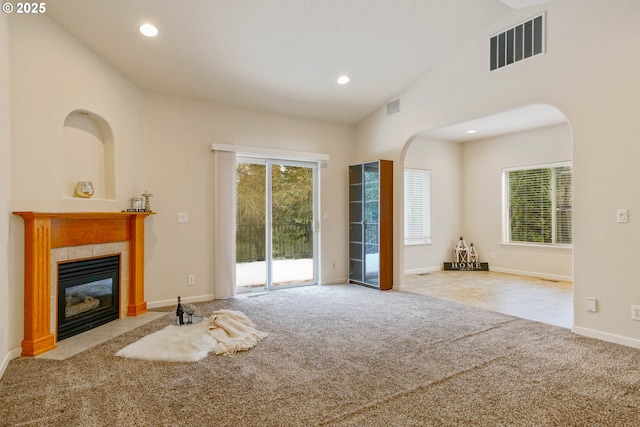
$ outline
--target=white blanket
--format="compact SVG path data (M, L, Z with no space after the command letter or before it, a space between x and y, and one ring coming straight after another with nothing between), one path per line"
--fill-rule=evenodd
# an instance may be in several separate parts
M255 330L255 324L243 313L239 311L229 310L220 310L213 313L209 318L209 323L208 332L218 343L216 347L216 354L233 354L239 351L243 351L248 350L255 346L260 340L269 334Z
M266 333L257 331L252 321L240 311L220 310L201 322L190 325L169 325L158 331L148 335L118 351L115 355L121 357L148 360L179 362L194 362L205 358L210 352L215 350L215 354L231 354L252 348L261 339L267 336Z

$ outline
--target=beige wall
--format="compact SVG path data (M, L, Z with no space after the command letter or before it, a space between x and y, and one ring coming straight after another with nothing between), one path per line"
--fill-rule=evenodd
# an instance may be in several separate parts
M501 243L502 212L502 168L536 165L572 160L571 130L567 123L463 143L433 140L426 137L417 137L410 142L404 156L404 167L430 169L432 173L432 243L424 245L405 245L404 250L404 269L407 274L439 270L444 262L452 261L452 249L461 235L468 244L473 243L482 262L489 262L490 270L560 280L572 280L572 252L570 248L554 248L529 245L513 245ZM491 253L495 254L495 259L490 258Z
M462 227L467 242L474 242L481 261L490 262L490 270L528 275L558 280L572 280L572 252L570 248L557 248L526 245L501 244L502 213L502 169L566 161L571 161L572 155L571 130L567 124L563 124L476 141L464 143L462 161L464 165L462 185L463 212ZM495 253L495 259L490 259L490 253Z
M10 155L10 145L9 82L9 39L8 18L3 13L0 17L0 213L0 339L0 375L2 375L9 357L9 351L13 343L8 338L8 328L14 325L9 321L11 314L11 309L9 281L9 259L8 244L10 213L10 172L11 168Z
M349 160L352 155L353 127L295 119L202 101L150 93L145 95L144 120L144 151L149 154L143 160L146 176L145 181L153 192L152 207L159 213L148 220L148 236L146 244L147 270L146 294L149 301L173 303L177 295L204 299L212 295L213 211L213 155L210 146L214 143L329 154L328 167L321 169L321 208L327 219L320 218L321 236L321 277L323 283L347 280L347 261L345 231L347 227L347 185ZM189 223L177 223L177 212L186 212L189 216ZM196 276L196 285L187 287L187 277L190 273Z
M350 127L293 119L192 100L144 93L92 52L44 16L9 17L9 69L6 50L7 17L0 17L0 94L7 91L5 74L10 71L11 104L7 111L6 96L0 96L0 125L10 120L10 151L6 126L0 126L0 205L8 212L15 210L62 211L113 211L127 208L131 197L149 187L153 192L152 207L159 212L147 220L147 301L163 302L179 294L196 297L210 294L211 210L215 201L211 198L212 159L209 147L212 142L329 153L329 167L322 170L322 210L329 218L322 222L323 281L346 279L347 164L383 158L395 160L396 202L402 202L403 148L417 132L478 118L530 104L547 103L560 109L567 117L573 133L575 330L584 334L640 347L640 327L630 319L630 304L640 304L634 235L640 235L640 222L635 220L640 204L632 183L639 181L637 163L640 153L635 123L640 112L640 51L640 26L636 25L640 7L636 0L584 2L576 0L553 1L513 13L400 94L401 112L387 117L383 106L357 126L355 135ZM77 108L92 111L105 118L113 130L116 165L116 196L114 200L82 200L61 197L64 185L61 167L63 123L66 116ZM22 336L22 221L12 215L6 238L6 218L0 221L0 259L8 257L9 278L0 270L0 326L5 325L5 337L0 343L0 359L18 350ZM547 54L489 74L486 42L490 35L547 9ZM404 265L402 238L402 207L396 203L395 244L395 285L401 284ZM596 297L599 302L597 314L584 312L584 297ZM617 208L629 208L629 224L615 223ZM176 212L189 212L189 224L177 224ZM196 274L196 286L186 288L186 274Z
M9 211L71 212L76 211L119 211L127 207L131 194L142 192L144 176L140 168L142 155L141 130L142 91L132 84L92 52L43 15L34 15L27 18L14 14L9 17L11 110L11 202ZM72 198L73 188L65 188L63 165L63 141L64 123L68 114L78 109L90 111L104 118L113 130L117 168L116 198L112 200ZM23 335L23 281L24 231L22 219L12 215L10 229L10 270L8 342L10 350L18 351Z
M630 318L630 304L640 304L638 281L640 267L635 259L636 236L640 235L640 222L633 219L640 210L640 200L631 183L639 181L637 162L640 156L636 125L640 110L640 51L640 27L636 24L640 11L640 3L634 0L584 2L576 0L553 1L515 12L452 56L444 63L399 94L401 112L387 118L383 107L357 125L357 152L362 156L374 156L384 151L392 160L400 160L403 147L414 133L483 117L531 104L546 103L557 108L567 117L573 136L574 222L574 330L582 334L640 347L640 326ZM488 71L487 47L489 36L545 9L547 18L545 54L493 72ZM585 297L598 298L598 313L585 312ZM629 222L621 225L615 221L618 208L629 208ZM404 260L402 254L396 261L396 281L401 283ZM396 231L401 230L401 215L397 215Z
M417 136L410 144L404 157L404 166L410 168L427 169L431 170L431 204L432 226L432 242L428 244L410 245L404 245L404 251L405 258L404 267L406 274L412 274L440 270L445 261L451 261L452 249L462 231L462 144L455 142L441 141Z
M177 295L196 300L212 296L212 210L215 202L212 195L213 157L211 143L233 144L329 154L328 167L321 169L321 209L324 214L320 220L323 283L345 281L347 276L347 166L353 155L354 127L291 118L196 100L143 92L45 16L34 16L27 19L10 18L11 156L12 169L0 167L1 173L0 203L11 182L11 197L5 212L24 210L43 211L120 211L130 206L130 198L139 195L147 188L153 192L151 206L157 213L146 220L145 298L151 307L173 302ZM115 165L115 199L79 199L65 196L74 190L65 188L63 164L63 125L68 113L79 109L91 111L106 120L113 134ZM0 278L0 292L8 292L8 298L2 298L6 314L4 355L17 356L23 335L22 311L23 301L23 222L19 217L7 215L10 219L9 286ZM8 162L8 139L0 127L0 153L7 152L0 160ZM177 224L177 212L188 212L188 224ZM3 60L6 56L0 43L0 91L2 87ZM7 107L0 103L0 123L9 117ZM196 275L196 285L187 287L187 274ZM0 313L0 326L5 321Z
M117 211L126 208L130 197L144 190L143 174L140 169L143 156L141 126L143 92L96 55L43 15L32 16L28 20L14 14L10 17L11 63L12 164L21 166L12 169L12 209L18 210L61 211ZM117 165L116 198L112 200L72 198L74 184L65 182L63 168L64 160L63 137L65 120L70 113L78 109L90 111L104 118L110 126L114 137L115 161Z

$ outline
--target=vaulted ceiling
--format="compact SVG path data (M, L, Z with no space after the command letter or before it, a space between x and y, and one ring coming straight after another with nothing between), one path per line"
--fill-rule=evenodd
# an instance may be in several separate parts
M108 62L134 83L145 90L208 100L283 114L349 124L356 123L382 105L390 101L403 89L514 9L544 0L145 0L48 0L47 15ZM139 33L140 25L149 22L159 29L158 37L148 38ZM340 85L335 81L344 73L352 79L347 85Z

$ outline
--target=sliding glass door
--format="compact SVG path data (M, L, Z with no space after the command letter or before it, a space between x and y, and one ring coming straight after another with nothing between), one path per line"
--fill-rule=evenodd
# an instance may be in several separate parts
M266 161L252 161L251 159L243 160L238 157L236 167L236 285L237 291L250 290L256 288L263 289L266 285L267 272L266 228L266 202L267 198L266 185Z
M238 292L276 288L317 283L317 250L316 225L317 199L317 166L313 163L298 162L239 157L237 161L237 188L236 279Z

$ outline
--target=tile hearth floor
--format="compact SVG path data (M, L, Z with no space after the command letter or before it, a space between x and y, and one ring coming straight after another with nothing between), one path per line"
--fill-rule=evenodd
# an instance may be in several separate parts
M573 290L571 282L559 281L488 271L475 271L465 272L441 270L429 273L406 275L403 291L454 301L493 311L567 328L573 328Z
M101 343L145 324L160 317L167 315L167 312L159 312L149 311L139 316L134 316L121 318L95 328L86 332L65 339L57 343L56 349L47 352L34 357L44 359L63 360Z

